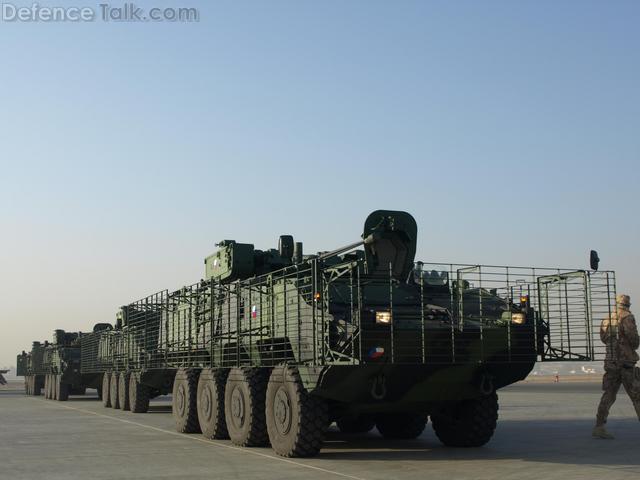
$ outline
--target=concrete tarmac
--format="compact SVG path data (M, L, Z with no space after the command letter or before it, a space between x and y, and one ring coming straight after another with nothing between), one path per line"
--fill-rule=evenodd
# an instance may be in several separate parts
M149 414L138 414L103 408L91 391L85 397L73 397L67 402L46 401L41 397L25 397L20 388L0 388L0 480L75 479L316 479L514 479L637 479L640 475L640 425L628 397L621 391L610 418L609 428L617 437L612 441L591 439L591 430L600 392L599 383L573 383L551 384L518 384L500 391L500 420L494 437L486 447L471 449L442 447L429 426L420 438L410 441L391 441L383 439L375 431L364 435L342 435L332 427L321 455L310 459L286 459L276 456L270 448L237 448L228 441L210 441L197 434L177 434L174 429L169 396L154 400Z

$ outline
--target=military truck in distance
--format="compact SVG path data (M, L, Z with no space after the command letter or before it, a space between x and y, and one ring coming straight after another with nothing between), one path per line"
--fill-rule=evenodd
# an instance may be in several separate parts
M45 352L48 347L48 342L41 343L35 340L32 344L32 349L28 352L23 351L17 357L17 363L16 376L24 376L25 394L31 396L39 396L45 384L46 368L44 364L44 358Z
M597 355L593 323L612 311L615 294L614 272L466 265L416 263L417 227L414 218L406 212L378 210L366 218L362 240L333 251L304 256L301 243L295 243L290 235L281 236L278 250L257 251L254 246L224 239L218 251L205 259L205 280L175 291L162 291L121 308L115 328L82 337L82 371L102 373L104 405L144 413L151 397L171 392L176 429L181 432L202 432L207 438L228 438L239 446L271 445L278 454L289 457L314 455L320 450L327 427L333 421L346 434L377 429L385 438L413 438L421 434L429 418L436 435L445 445L470 447L483 445L492 437L498 417L498 389L527 377L536 361L591 360Z

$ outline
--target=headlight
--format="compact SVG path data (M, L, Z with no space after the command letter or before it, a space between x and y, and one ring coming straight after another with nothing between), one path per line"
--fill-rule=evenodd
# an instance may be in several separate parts
M512 323L519 325L521 325L525 323L526 317L524 313L512 313L511 318Z
M381 324L388 325L392 323L392 316L391 312L387 311L377 311L375 314L375 318L376 324Z

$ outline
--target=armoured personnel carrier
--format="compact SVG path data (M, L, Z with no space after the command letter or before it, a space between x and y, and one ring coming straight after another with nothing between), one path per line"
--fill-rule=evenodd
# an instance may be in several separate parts
M101 393L101 383L102 375L93 373L82 373L81 362L81 339L85 334L81 332L69 332L59 329L54 331L53 341L45 351L45 362L47 373L45 380L45 398L61 401L67 401L70 395L85 395L87 387L96 389ZM110 324L95 324L94 332L112 329Z
M406 212L378 210L366 218L362 240L333 251L307 256L291 236L281 235L278 249L259 251L252 245L226 239L218 244L219 250L205 259L205 280L175 291L162 291L119 309L115 329L82 336L82 372L102 375L104 405L139 412L146 411L151 397L171 392L176 429L181 432L201 432L209 438L229 438L239 446L271 445L278 454L289 457L314 455L320 450L327 427L334 420L342 432L364 432L376 428L386 438L413 438L421 434L429 418L436 435L446 446L483 446L492 437L498 417L498 389L525 378L537 360L590 360L596 356L593 322L612 311L615 294L614 272L425 263L416 261L417 227L414 219Z
M16 376L24 376L25 394L31 396L39 396L44 385L46 373L46 368L44 362L45 351L48 347L48 342L42 343L38 341L34 341L30 352L23 351L17 357L17 365Z
M102 375L93 373L82 373L80 339L84 334L80 332L69 332L59 329L54 331L52 342L33 342L32 350L28 353L23 351L17 358L17 376L25 376L25 390L28 395L39 395L44 389L44 398L62 401L68 400L69 395L84 395L87 388L96 388L100 392ZM97 324L94 328L95 333L113 327L108 324Z

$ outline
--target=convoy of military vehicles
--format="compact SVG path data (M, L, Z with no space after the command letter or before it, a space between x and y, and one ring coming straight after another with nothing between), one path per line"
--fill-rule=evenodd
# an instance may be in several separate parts
M138 413L147 412L151 398L171 394L176 430L186 433L198 432L211 439L230 439L234 444L248 447L270 445L280 456L314 456L321 449L326 430L334 421L343 433L364 433L376 428L385 439L409 439L421 435L429 419L436 434L444 445L469 447L485 445L494 433L498 416L498 389L526 378L536 361L591 360L598 355L593 325L614 308L615 273L592 270L537 269L517 267L415 263L417 225L409 213L378 210L366 219L362 240L333 251L307 255L291 236L281 235L278 249L258 250L252 245L224 239L217 252L205 259L205 280L173 291L161 291L120 308L114 324L98 323L90 333L56 330L52 341L34 342L31 351L18 355L17 374L24 376L26 393L60 401L96 388L104 406Z

